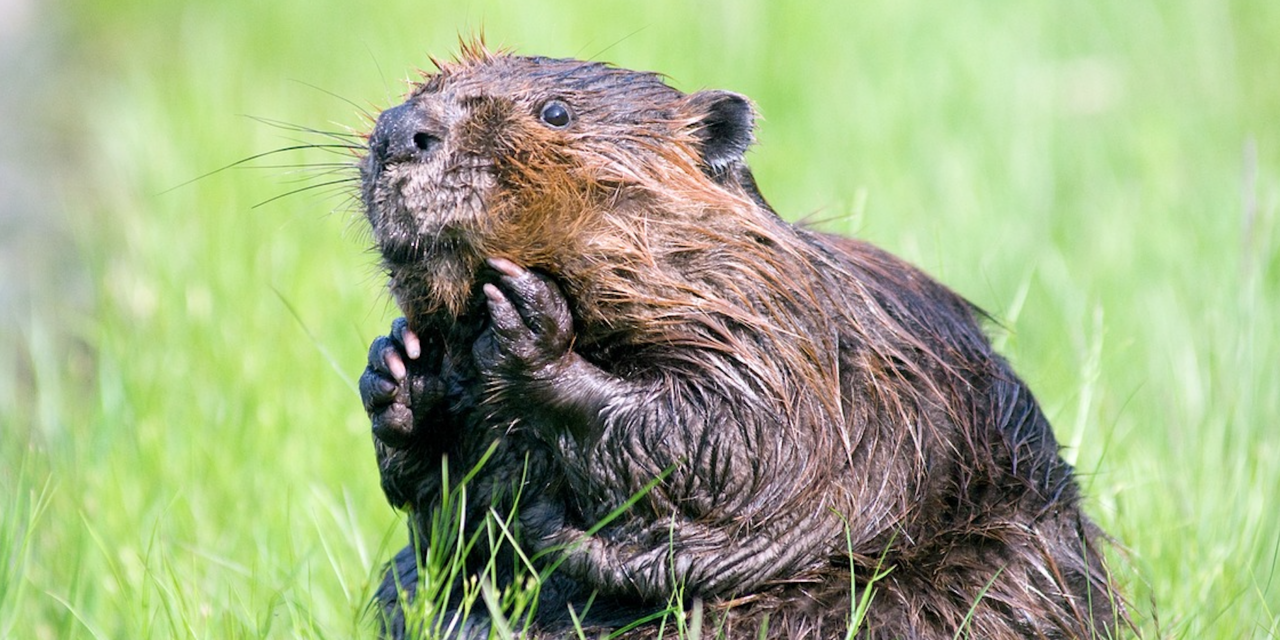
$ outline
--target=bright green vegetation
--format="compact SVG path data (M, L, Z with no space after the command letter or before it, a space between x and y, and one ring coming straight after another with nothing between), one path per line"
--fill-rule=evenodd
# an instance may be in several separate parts
M1001 319L993 334L1044 404L1089 496L1089 510L1122 546L1114 565L1146 637L1207 638L1273 637L1280 633L1280 69L1280 2L1203 0L1094 3L847 3L523 2L159 2L84 0L50 6L58 64L30 120L58 133L44 154L61 168L46 173L49 206L69 219L70 239L55 246L82 275L78 290L51 290L35 309L0 309L19 353L0 351L0 518L0 638L344 638L369 632L361 615L380 566L404 541L402 522L381 496L366 422L354 389L368 342L395 317L349 187L326 187L253 206L296 187L342 177L268 166L348 162L345 154L287 153L167 190L224 164L316 136L301 136L246 118L245 114L323 129L366 128L368 112L395 104L413 70L456 50L457 34L485 28L489 42L539 54L598 58L665 73L680 89L728 88L755 98L763 117L752 161L763 189L780 211L870 239L915 261Z

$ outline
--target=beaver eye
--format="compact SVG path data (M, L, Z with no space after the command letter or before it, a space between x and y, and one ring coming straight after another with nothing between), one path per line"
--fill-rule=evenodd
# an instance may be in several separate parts
M543 122L552 127L557 129L566 127L570 124L572 117L567 105L559 101L550 101L543 105L540 113L540 117Z

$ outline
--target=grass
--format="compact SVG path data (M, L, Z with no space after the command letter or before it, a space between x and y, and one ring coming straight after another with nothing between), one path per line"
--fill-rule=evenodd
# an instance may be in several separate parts
M1095 3L738 3L464 2L163 2L82 0L42 6L43 81L25 97L27 118L7 128L38 131L44 143L12 152L34 166L44 210L63 221L47 249L71 275L45 281L33 303L0 310L0 557L0 636L17 638L222 637L342 638L370 634L363 611L380 565L403 543L402 521L381 497L367 427L354 388L368 342L395 316L347 189L326 187L255 205L320 179L296 167L348 159L323 153L289 154L171 188L237 159L291 144L296 136L245 115L322 128L367 128L365 114L395 104L414 68L455 50L456 35L484 28L490 41L534 54L605 58L627 67L660 70L683 90L723 87L753 96L763 116L752 162L765 193L785 215L866 237L918 263L1001 319L995 338L1041 399L1082 478L1092 515L1117 539L1116 568L1147 638L1262 638L1280 635L1280 436L1280 121L1280 4L1264 0Z

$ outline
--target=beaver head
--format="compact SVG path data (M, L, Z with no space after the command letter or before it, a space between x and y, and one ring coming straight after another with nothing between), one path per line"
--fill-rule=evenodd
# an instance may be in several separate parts
M687 95L666 85L657 74L615 68L602 63L492 53L476 43L415 85L404 102L381 113L369 138L368 152L360 163L363 202L395 296L412 323L437 314L455 318L474 302L485 258L498 256L560 276L567 262L607 251L620 233L641 242L658 218L671 216L674 201L685 216L701 202L714 207L763 204L742 158L752 140L753 108L743 96L719 90Z

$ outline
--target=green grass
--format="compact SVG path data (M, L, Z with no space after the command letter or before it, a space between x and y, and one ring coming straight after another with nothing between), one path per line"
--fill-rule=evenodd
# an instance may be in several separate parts
M866 237L918 263L1003 320L995 337L1040 398L1079 469L1092 513L1119 543L1115 566L1147 638L1231 638L1280 636L1280 365L1280 2L1139 0L1111 3L975 3L585 2L160 2L85 0L46 7L54 61L25 121L5 126L50 131L49 146L22 151L45 163L46 206L67 220L68 237L54 247L80 276L74 290L50 283L33 308L2 310L0 419L0 638L268 637L346 638L369 631L361 615L379 567L403 541L402 521L381 498L367 426L354 387L368 342L394 317L358 214L342 191L320 189L253 206L299 186L306 173L263 166L343 161L324 153L291 154L166 190L237 159L291 144L295 136L244 115L322 128L368 127L360 111L394 105L415 68L455 51L457 35L484 28L490 43L545 55L591 57L663 72L681 89L728 88L754 97L763 116L752 162L765 193L786 216L831 220L824 226Z

